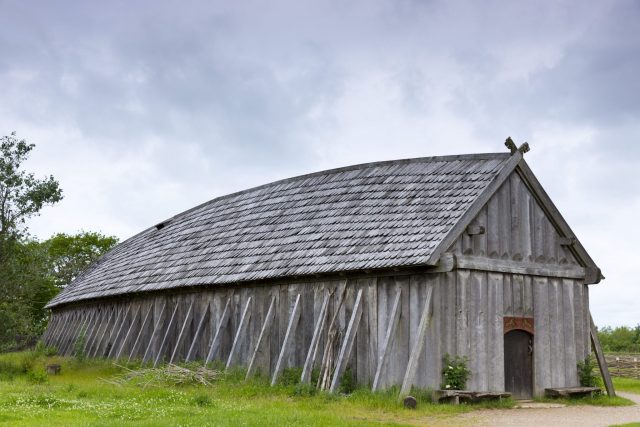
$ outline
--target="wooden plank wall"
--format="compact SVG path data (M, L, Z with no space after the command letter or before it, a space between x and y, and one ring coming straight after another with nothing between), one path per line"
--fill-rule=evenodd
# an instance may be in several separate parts
M482 234L469 235L464 232L449 250L454 253L478 256L485 256L491 258L554 264L567 264L574 265L578 264L575 258L566 246L560 245L560 236L540 206L534 198L518 174L514 172L491 198L472 222L471 226L482 226L486 231Z
M390 311L398 288L402 289L399 322L390 352L392 356L381 376L381 388L402 383L411 347L414 342L428 287L433 287L433 316L427 332L425 347L418 364L417 387L439 387L442 355L444 351L454 352L455 308L449 304L455 303L455 289L445 288L446 276L439 274L421 274L284 284L280 285L208 289L197 293L147 296L82 305L54 310L49 330L45 336L47 344L58 346L61 354L71 355L76 341L83 332L86 338L86 352L89 356L128 359L144 359L151 365L155 360L166 363L174 352L174 362L183 361L192 345L196 329L202 320L203 325L192 352L192 360L202 360L207 356L215 333L220 325L221 315L226 303L230 302L230 315L227 323L222 325L220 346L213 359L227 361L246 301L251 297L251 315L245 334L239 342L234 354L235 365L247 366L252 355L272 298L275 299L275 318L255 357L256 372L266 375L273 373L281 349L293 304L299 293L301 297L301 318L285 361L285 367L300 367L304 364L325 295L330 295L327 318L331 320L336 312L342 336L350 319L358 290L362 289L363 309L348 366L358 383L371 385L382 348ZM315 366L319 366L326 342L326 326L320 338ZM339 295L346 287L344 301L339 305ZM185 337L178 342L180 331L184 328ZM188 317L189 306L193 310Z
M295 299L301 295L300 321L285 361L285 367L300 367L304 364L325 295L330 295L327 318L331 320L338 309L339 330L344 334L359 289L363 290L363 312L348 366L359 384L372 385L397 290L401 289L399 320L390 352L391 357L382 372L379 387L384 388L402 383L412 346L416 340L418 326L428 288L433 287L433 309L423 351L419 359L415 387L439 388L441 380L442 359L445 353L467 355L472 374L468 385L469 389L502 391L504 387L503 316L535 317L534 357L535 387L538 393L545 388L577 385L576 362L589 353L588 289L577 280L536 277L464 270L449 273L393 276L247 287L221 288L194 293L149 296L55 310L46 337L47 344L58 346L62 354L72 355L74 343L83 330L86 337L86 354L96 357L118 356L122 359L142 359L148 351L147 360L167 361L175 351L175 362L183 361L192 345L197 327L202 322L202 329L195 342L192 360L203 360L207 355L228 300L231 313L226 324L222 325L220 347L212 357L225 363L231 350L242 312L249 298L251 314L244 337L238 343L234 357L235 365L248 365L267 314L271 298L275 299L275 317L256 355L256 372L266 375L273 373L282 345ZM320 364L326 341L326 328L320 337L315 367ZM344 302L339 305L339 295L346 286ZM173 324L169 325L174 308L178 306ZM182 328L186 337L177 342ZM187 315L193 301L192 314ZM165 346L160 347L166 333Z

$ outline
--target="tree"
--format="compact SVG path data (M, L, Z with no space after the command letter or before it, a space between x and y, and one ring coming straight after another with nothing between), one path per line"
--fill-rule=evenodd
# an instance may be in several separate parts
M88 266L113 247L118 243L118 239L113 236L106 236L100 233L94 232L81 232L74 235L59 233L54 235L43 243L49 259L49 270L55 284L58 288L62 289L73 280Z
M29 238L25 224L28 218L38 214L44 206L54 204L62 200L62 192L57 181L51 176L40 179L22 169L23 164L35 146L18 139L14 132L7 136L0 137L0 326L0 350L15 347L20 341L25 342L41 333L48 317L43 307L56 291L53 281L48 278L48 258L39 243Z
M24 224L28 218L37 215L44 206L54 204L63 199L62 192L57 181L51 176L40 179L36 179L33 173L28 173L21 169L22 163L27 159L35 144L27 144L25 140L18 140L14 131L8 136L2 136L0 146L0 239L5 240L20 237L24 229Z

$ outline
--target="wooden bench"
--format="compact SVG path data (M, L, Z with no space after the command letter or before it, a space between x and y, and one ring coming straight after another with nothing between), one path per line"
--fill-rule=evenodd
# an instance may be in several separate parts
M500 400L511 397L511 393L503 392L478 391L458 390L435 390L433 396L434 402L459 404L461 401L464 402L474 403L487 400Z
M593 394L597 392L600 393L601 389L597 387L565 387L561 388L545 388L545 397L574 397L593 396Z

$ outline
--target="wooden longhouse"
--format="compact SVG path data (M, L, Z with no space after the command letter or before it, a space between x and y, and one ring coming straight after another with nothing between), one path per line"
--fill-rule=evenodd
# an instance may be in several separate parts
M88 269L48 304L53 313L44 340L70 355L79 336L84 336L84 350L87 356L142 360L147 363L221 360L226 366L239 365L276 379L286 367L303 367L302 380L308 382L312 368L328 370L327 384L335 390L347 367L358 383L382 389L396 384L406 391L412 386L439 389L444 354L467 356L471 375L467 389L512 392L519 398L542 394L545 388L578 386L576 363L590 353L589 284L599 283L602 275L525 162L521 150L508 153L431 157L363 164L291 178L214 199L149 228L117 246Z

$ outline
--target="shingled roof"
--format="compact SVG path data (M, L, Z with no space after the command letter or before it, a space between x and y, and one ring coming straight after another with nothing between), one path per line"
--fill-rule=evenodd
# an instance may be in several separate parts
M91 266L49 303L50 307L75 301L130 293L190 286L213 285L327 273L427 265L454 226L505 168L513 156L505 153L421 158L364 164L319 172L275 182L215 199L182 213L123 242Z

